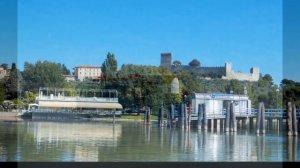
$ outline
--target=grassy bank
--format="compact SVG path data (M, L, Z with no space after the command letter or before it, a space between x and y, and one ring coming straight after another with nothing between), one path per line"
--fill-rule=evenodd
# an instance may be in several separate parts
M121 115L120 119L125 119L137 121L143 121L144 119L144 115ZM158 120L158 117L154 115L151 115L150 120Z

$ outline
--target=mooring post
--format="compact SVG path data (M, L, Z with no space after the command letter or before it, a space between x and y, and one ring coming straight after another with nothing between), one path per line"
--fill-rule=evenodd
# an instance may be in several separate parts
M147 112L148 110L147 115L147 124L150 124L151 116L151 110L149 106L148 108Z
M147 107L144 114L144 125L148 124L147 123L148 111Z
M278 122L279 126L279 130L282 130L283 128L283 118L281 116L278 120L279 124Z
M198 104L198 130L202 130L201 129L202 124L201 126L203 118L203 113L202 104Z
M254 119L255 118L251 117L249 119L249 125L250 129L253 129L254 127Z
M288 134L287 132L288 136L290 136L292 135L292 109L293 111L291 102L288 102L288 106L287 109L288 107L287 114L287 124Z
M273 128L273 119L274 118L270 117L268 119L268 128L271 132Z
M295 103L293 103L293 112L292 110L293 114L292 117L293 115L293 135L296 136L298 135L297 122L296 107Z
M262 104L260 101L258 108L256 118L256 131L257 129L256 133L259 134L260 133L261 123L261 112L262 108L261 110Z
M184 105L182 102L181 107L180 114L180 118L179 123L181 128L185 127L184 126Z
M204 130L207 130L207 115L206 106L204 103L202 107L203 107L203 124Z
M173 121L174 123L175 113L175 107L172 103L171 105L171 113L170 118L171 116L171 122L170 120L172 126L174 124Z
M188 128L192 127L191 126L191 115L192 111L191 104L189 104L189 107L187 112L188 114Z
M217 131L218 129L218 119L214 119L214 123L213 121L214 125L213 123L214 129L214 131Z
M236 118L234 108L234 103L233 101L230 105L230 109L231 115L232 121L231 119L232 123L232 131L235 132L237 131Z
M185 128L188 128L188 115L187 106L185 103L184 108L184 112L185 124Z
M242 121L242 129L246 129L247 127L247 118L243 118Z
M298 129L296 130L300 130L300 116L297 121L298 121Z
M265 108L264 103L262 103L261 118L261 131L264 135L265 131Z
M226 113L225 124L225 130L227 133L230 129L230 102L228 102L227 105Z
M113 110L113 125L115 125L115 110Z
M159 118L158 116L159 126L162 127L163 125L163 107L162 105L159 109Z
M224 119L221 118L220 121L220 130L223 130L224 128Z

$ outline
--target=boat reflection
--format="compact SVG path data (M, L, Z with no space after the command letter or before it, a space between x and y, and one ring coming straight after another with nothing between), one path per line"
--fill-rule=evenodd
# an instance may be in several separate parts
M55 145L57 149L60 147L64 150L61 157L67 161L71 160L76 161L98 161L99 156L101 152L100 149L101 146L106 146L116 147L118 139L121 137L121 124L103 123L99 124L83 123L73 123L51 122L34 122L31 131L35 140L38 151L43 150L47 146L51 146ZM74 145L68 145L72 143Z

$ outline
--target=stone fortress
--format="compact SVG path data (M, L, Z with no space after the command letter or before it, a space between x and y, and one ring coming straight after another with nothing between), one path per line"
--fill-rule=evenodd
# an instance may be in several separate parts
M160 66L169 69L173 72L184 70L189 71L193 73L199 74L201 76L211 78L219 78L229 80L234 79L242 81L258 81L260 75L259 68L255 67L250 68L250 73L235 72L232 68L232 64L228 62L225 63L225 66L217 67L202 67L201 65L197 67L193 67L188 65L176 65L172 64L172 54L170 53L161 53L161 62Z

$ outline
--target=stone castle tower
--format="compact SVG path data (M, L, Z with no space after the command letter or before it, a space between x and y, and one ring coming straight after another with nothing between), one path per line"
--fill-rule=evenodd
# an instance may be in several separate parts
M161 53L161 61L160 66L165 68L170 69L172 64L172 57L171 53Z

